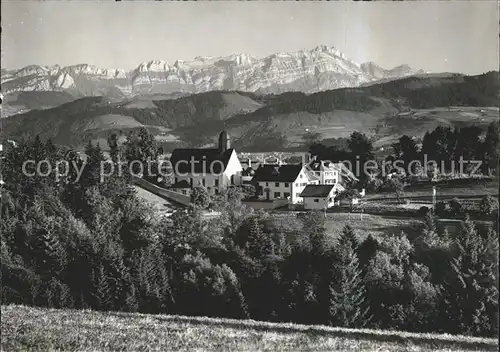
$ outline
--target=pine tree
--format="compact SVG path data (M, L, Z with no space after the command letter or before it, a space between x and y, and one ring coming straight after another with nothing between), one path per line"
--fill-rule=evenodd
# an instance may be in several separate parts
M423 224L422 231L421 235L415 240L420 246L424 250L428 250L441 247L444 248L447 246L447 241L444 235L438 233L437 218L433 213L429 211L425 216Z
M444 285L444 293L445 315L444 319L449 327L451 333L477 335L485 335L492 334L496 324L488 314L492 307L498 307L498 290L496 285L495 270L498 270L496 254L492 254L491 249L487 247L492 243L482 238L479 234L473 221L467 216L461 227L460 234L454 240L455 254L451 261L449 278Z
M80 181L83 187L86 188L97 186L100 182L101 175L100 174L101 164L105 159L99 144L95 146L89 141L85 149L85 153L87 156L84 169Z
M379 243L370 233L365 240L358 246L357 252L360 263L361 268L366 272L366 268L371 259L373 258L379 248Z
M47 226L42 226L35 234L34 240L31 246L33 251L34 257L32 258L35 263L37 273L44 279L49 279L58 276L64 266L64 252L57 236L53 232L51 228ZM50 220L44 219L50 223Z
M340 239L344 238L345 237L343 240L352 245L352 249L355 250L359 247L359 243L357 238L352 228L348 223L343 229Z
M357 245L351 228L346 228L341 235L336 250L336 262L334 263L332 279L330 286L330 291L331 295L329 311L331 324L346 327L351 327L355 328L364 326L367 322L367 316L368 310L365 303L365 289L362 276L362 273L356 253Z
M136 289L134 284L130 282L130 285L127 292L126 291L125 310L128 312L137 312L138 308L138 304L136 294Z
M112 308L111 290L109 285L109 281L105 270L102 264L94 271L93 284L92 296L93 300L93 305L96 309L103 310L108 310Z
M145 164L150 160L155 160L157 156L158 148L155 143L154 136L145 128L140 128L138 135L139 138L138 145L142 162Z
M272 241L269 236L269 235L264 232L261 224L258 217L253 217L250 221L249 232L247 241L246 245L247 251L250 256L254 258L263 258L268 255L272 253Z
M302 229L303 234L305 237L305 244L310 244L311 248L310 249L313 256L321 256L325 252L326 238L325 218L323 213L317 211L309 213L301 215Z
M110 135L107 141L109 148L109 152L111 159L115 164L119 162L120 156L120 150L118 144L118 136L114 133Z

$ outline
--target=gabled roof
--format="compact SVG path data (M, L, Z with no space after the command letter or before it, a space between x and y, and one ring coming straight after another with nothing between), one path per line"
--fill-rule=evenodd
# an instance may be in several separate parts
M335 163L328 160L312 160L308 165L309 168L314 171L320 171L324 170L335 171L340 171L340 164L342 163Z
M170 161L175 172L189 174L193 173L204 174L204 173L208 174L215 173L219 174L225 171L232 153L234 149L228 149L222 152L218 149L175 149L172 153Z
M255 174L255 170L253 168L249 167L248 167L242 171L242 176L253 176Z
M256 181L279 182L294 182L297 178L303 168L302 164L297 164L275 165L266 164L259 166L255 172L253 180Z
M320 181L320 178L314 174L311 170L308 170L307 168L304 170L307 177L309 181Z
M307 166L308 169L315 171L326 171L324 170L333 171L337 171L342 177L349 178L356 181L358 180L352 171L348 169L344 163L340 162L332 162L328 160L312 160Z
M335 185L307 185L300 195L300 197L328 197L334 186Z

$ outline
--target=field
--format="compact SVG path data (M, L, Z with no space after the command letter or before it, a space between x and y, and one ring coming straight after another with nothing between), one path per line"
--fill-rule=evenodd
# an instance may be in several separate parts
M137 314L133 313L109 313L69 310L53 310L10 305L2 306L1 347L3 351L46 351L50 350L79 351L97 350L102 351L167 351L221 351L295 351L299 350L330 351L413 351L498 351L498 341L494 339L487 339L459 336L409 333L390 331L359 330L319 326L309 326L293 324L259 322L247 320L215 319L211 318Z
M444 185L446 184L436 186L437 200L448 200L455 197L460 198L480 198L485 195L498 196L499 185L497 180L493 182L488 182L483 184L473 183L472 182L466 185L452 185L454 184ZM404 198L413 200L432 201L432 184L424 185L410 186L404 189ZM367 194L365 198L367 200L395 199L395 192L379 192L380 193Z
M366 214L328 213L325 223L327 236L334 240L340 234L344 227L348 224L352 227L356 235L362 240L369 234L376 236L383 236L399 234L403 231L408 235L418 234L421 227L421 222L419 219L404 217L394 217ZM285 233L291 233L301 228L300 222L295 216L290 213L285 213L281 214L274 214L266 223L269 229Z

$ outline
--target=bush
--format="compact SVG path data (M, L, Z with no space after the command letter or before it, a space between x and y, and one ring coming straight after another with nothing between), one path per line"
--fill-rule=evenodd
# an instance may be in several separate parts
M446 203L441 201L442 202L437 202L435 206L435 211L436 215L442 216L446 214L447 210L447 205Z
M498 211L499 205L499 203L497 199L489 195L483 197L480 203L480 212L485 215L490 215L494 214Z
M421 216L425 216L430 210L430 208L426 206L422 206L421 208L420 206L419 213Z
M380 190L383 184L383 182L382 180L378 178L373 178L375 179L371 179L367 182L366 189L369 192L374 193Z
M464 211L463 206L461 202L458 198L453 198L449 203L450 210L454 216L459 215Z

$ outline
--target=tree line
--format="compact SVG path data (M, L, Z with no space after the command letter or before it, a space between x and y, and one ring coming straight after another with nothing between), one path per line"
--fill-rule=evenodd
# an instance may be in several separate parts
M474 166L472 161L481 161L481 167L476 171L486 175L496 174L498 170L498 160L500 153L499 137L500 131L498 122L492 122L488 126L485 134L478 126L473 125L460 128L453 128L439 126L432 131L426 132L420 146L415 138L405 135L401 136L398 141L392 144L392 153L382 160L377 160L378 174L383 170L386 175L399 169L403 170L405 174L417 175L423 171L425 163L434 161L437 169L444 173L461 172L465 174L473 171ZM365 186L375 175L366 175L361 168L366 161L375 160L375 152L371 140L364 134L357 132L353 132L347 142L347 148L340 148L333 146L328 147L318 142L312 143L309 148L311 154L322 160L341 161L349 161L354 169L357 165L361 165L358 175L360 186ZM462 171L460 168L460 159L464 160ZM428 170L434 170L430 166Z
M18 147L4 150L3 175L6 183L2 191L1 222L1 302L50 307L227 317L352 327L363 327L417 331L434 331L484 336L498 336L498 281L497 234L491 227L481 226L466 218L456 234L441 229L433 213L428 213L418 236L410 236L402 233L380 238L368 233L356 233L349 225L337 234L327 233L324 214L314 212L297 215L297 227L286 232L265 225L274 215L246 207L241 201L242 193L238 187L233 187L210 199L202 189L194 190L191 207L177 211L170 217L159 218L151 207L138 198L128 177L112 176L99 181L99 164L104 158L100 146L89 143L86 149L87 163L80 180L76 183L74 169L65 177L56 181L53 177L27 177L20 170L25 159L83 163L75 151L56 147L50 142L36 138L19 142ZM155 150L145 135L130 137L124 148L109 140L112 157L141 158ZM203 217L206 207L219 210L220 217Z

